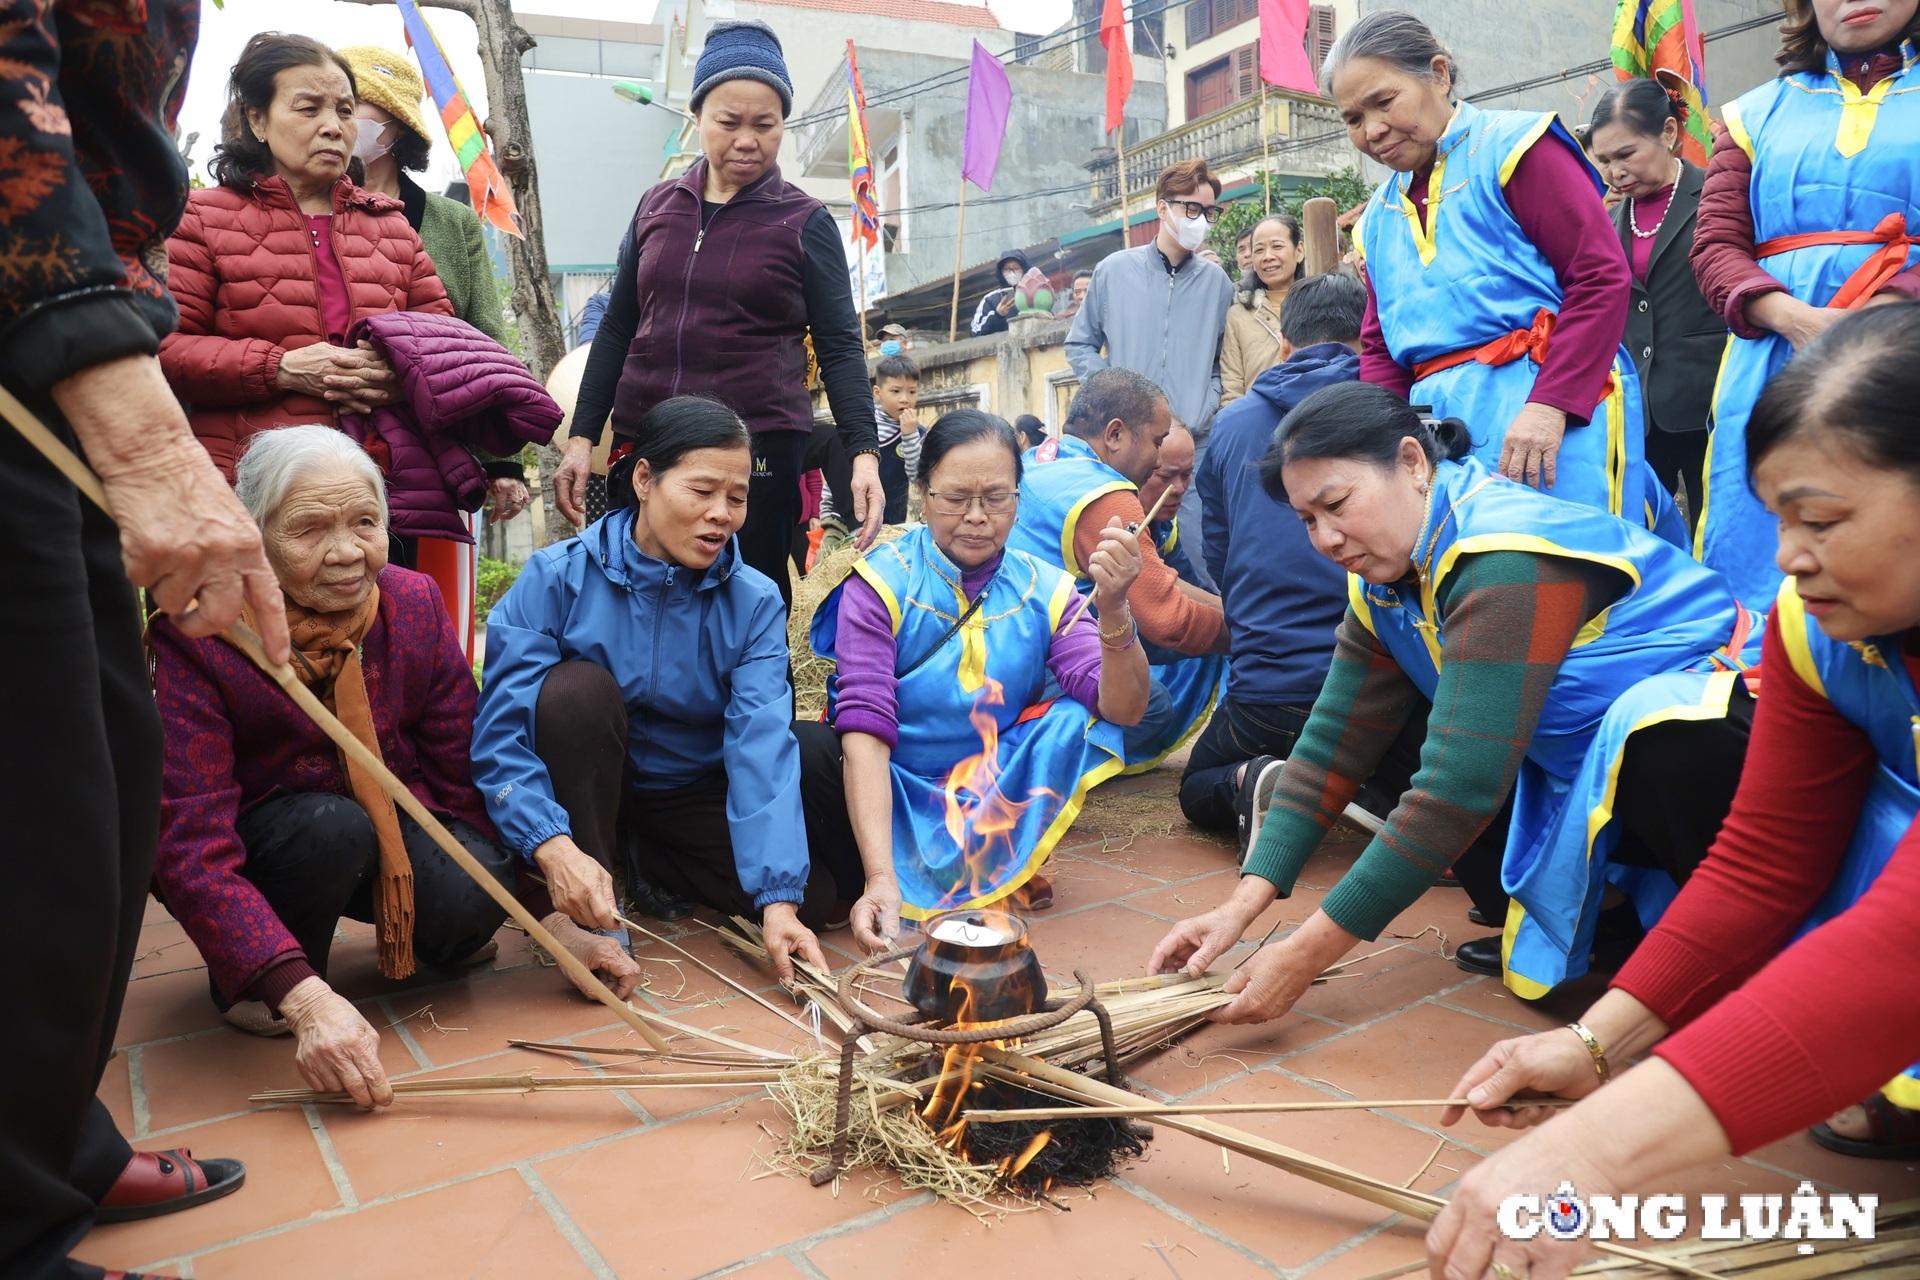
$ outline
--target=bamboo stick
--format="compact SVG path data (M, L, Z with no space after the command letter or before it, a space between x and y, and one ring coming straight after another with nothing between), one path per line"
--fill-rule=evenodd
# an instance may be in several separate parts
M1303 235L1305 255L1305 273L1310 276L1328 273L1338 268L1340 261L1338 221L1339 210L1334 200L1328 197L1315 197L1305 202L1302 209Z
M1177 1117L1166 1120L1166 1125L1328 1187L1348 1193L1383 1207L1426 1221L1434 1219L1447 1202L1437 1196L1414 1191L1206 1119ZM991 1074L1031 1087L1032 1082L1045 1082L1055 1086L1054 1092L1067 1091L1095 1102L1128 1107L1140 1102L1139 1096L1092 1078L1075 1074L1024 1054L986 1046L982 1051L984 1061L1004 1069ZM1596 1250L1705 1280L1719 1280L1715 1275L1671 1258L1596 1241Z
M964 173L961 177L957 208L956 242L950 312L949 343L956 341L965 228L965 200L967 181Z
M1209 1103L1121 1106L1098 1105L1077 1107L966 1110L962 1118L978 1122L1046 1121L1096 1118L1282 1114L1336 1111L1471 1106L1465 1099L1329 1100L1288 1103ZM1514 1106L1563 1107L1573 1105L1570 1099L1543 1099L1536 1101L1515 1100Z
M720 1053L662 1053L656 1050L632 1046L611 1046L508 1039L509 1047L565 1056L584 1055L622 1056L648 1059L653 1061L676 1062L719 1067L763 1067L767 1060L758 1056Z
M341 751L375 778L389 795L467 875L539 944L551 952L568 977L659 1049L666 1050L666 1040L648 1025L643 1014L615 996L590 969L559 944L505 886L499 883L386 766L378 756L364 745L299 681L289 666L270 663L257 636L245 625L237 621L221 633L221 638L252 660ZM111 515L104 489L83 462L13 395L0 389L0 413L40 453L104 511Z
M641 934L669 948L751 1001L791 1025L809 1038L816 1036L813 1029L796 1017L780 1009L761 996L725 974L676 943L621 915L615 915L618 922L630 930Z
M722 1071L724 1072L559 1076L538 1076L531 1073L397 1081L391 1086L396 1097L443 1097L511 1093L582 1091L610 1089L746 1087L775 1083L779 1077L777 1070ZM251 1095L249 1101L278 1104L352 1102L351 1096L343 1092L302 1089L267 1090Z

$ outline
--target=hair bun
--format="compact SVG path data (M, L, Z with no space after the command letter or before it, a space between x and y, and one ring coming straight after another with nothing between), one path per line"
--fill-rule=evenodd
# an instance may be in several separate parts
M1442 460L1457 460L1470 454L1472 447L1470 432L1466 424L1459 418L1450 417L1441 419L1423 418L1423 422L1433 438L1436 457Z
M1675 120L1683 125L1687 122L1690 112L1685 93L1687 82L1676 72L1667 67L1654 70L1653 79L1666 96L1670 104L1670 113Z

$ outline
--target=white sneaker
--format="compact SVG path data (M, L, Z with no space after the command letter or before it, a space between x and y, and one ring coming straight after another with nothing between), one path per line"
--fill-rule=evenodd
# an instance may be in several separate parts
M249 1034L264 1037L275 1037L291 1034L291 1027L285 1019L274 1014L264 1002L255 1000L240 1001L223 1012L223 1017L228 1024Z
M1239 854L1239 864L1244 867L1247 858L1255 845L1273 796L1284 770L1286 760L1272 757L1260 757L1248 765L1250 772L1257 763L1260 768L1243 792L1239 803L1241 835Z

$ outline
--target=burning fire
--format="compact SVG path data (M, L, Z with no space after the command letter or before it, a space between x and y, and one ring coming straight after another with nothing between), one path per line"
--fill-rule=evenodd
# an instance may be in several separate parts
M944 779L945 828L960 855L961 875L938 904L944 908L976 900L991 888L998 869L1024 861L1012 838L1024 813L1041 800L1058 800L1058 794L1044 787L1032 789L1025 800L1013 800L1000 790L999 723L993 709L1005 705L1002 684L988 677L968 715L981 740L981 751L960 760Z
M1017 1046L1016 1040L950 1045L945 1051L935 1089L920 1114L935 1131L940 1142L968 1163L978 1163L969 1140L969 1122L961 1115L967 1107L980 1104L977 1095L987 1083L974 1077L985 1046L1009 1048ZM1051 1127L1034 1134L1019 1153L1000 1158L995 1167L1001 1179L1012 1185L1052 1140ZM964 978L955 977L952 988L958 993L958 1013L952 1024L956 1029L987 1025L973 1020L974 990ZM1051 1179L1045 1179L1037 1189L1042 1195L1051 1187Z

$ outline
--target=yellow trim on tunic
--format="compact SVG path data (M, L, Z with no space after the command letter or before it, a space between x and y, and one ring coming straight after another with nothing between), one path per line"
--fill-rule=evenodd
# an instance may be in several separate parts
M1835 144L1840 155L1850 158L1862 151L1868 144L1876 121L1879 108L1898 77L1890 76L1880 81L1864 96L1852 81L1842 76L1837 77L1843 101L1841 119Z
M1116 775L1125 765L1119 756L1111 756L1078 778L1066 803L1042 835L1023 867L1006 885L994 892L951 907L942 907L934 911L903 904L901 912L904 917L915 920L925 920L941 911L977 909L1001 901L1026 884L1045 862L1081 812L1088 792L1094 787ZM1090 725L1096 717L1088 717Z
M1087 507L1100 498L1114 492L1129 491L1137 492L1137 486L1127 481L1112 481L1095 487L1079 499L1068 512L1063 523L1061 535L1062 564L1076 579L1088 577L1084 568L1079 565L1074 548L1075 533L1079 519Z
M1399 194L1402 211L1409 225L1416 249L1424 267L1431 266L1437 255L1436 237L1438 212L1441 202L1439 196L1443 188L1447 152L1441 152L1434 161L1428 183L1424 220L1404 186Z
M1735 681L1741 676L1737 671L1725 670L1710 675L1698 703L1669 705L1635 721L1608 762L1605 787L1600 802L1588 810L1585 837L1585 854L1591 864L1594 843L1602 829L1612 820L1617 787L1626 749L1634 733L1661 723L1720 719L1726 716ZM1515 898L1510 903L1501 941L1503 984L1522 999L1539 1000L1553 988L1513 972L1508 967L1515 938L1527 912Z
M1912 1076L1903 1074L1888 1083L1880 1092L1893 1104L1908 1110L1920 1110L1920 1080Z
M1499 171L1499 183L1504 189L1526 152L1548 131L1558 118L1557 113L1547 112L1530 128L1503 159Z
M1616 355L1608 393L1600 408L1605 417L1608 440L1608 475L1609 513L1618 516L1624 516L1625 487L1627 460L1626 415L1624 405L1624 372ZM1652 524L1651 511L1649 507L1645 525L1650 528Z
M1497 533L1459 539L1447 550L1433 576L1433 590L1437 592L1439 583L1462 555L1505 550L1518 551L1591 563L1612 569L1625 575L1631 583L1629 594L1643 585L1639 572L1630 561L1617 557L1567 548L1538 535L1514 533ZM1611 604L1581 626L1571 647L1578 648L1600 638L1604 634Z
M1694 559L1704 561L1704 542L1712 491L1711 479L1713 449L1718 432L1717 425L1709 434L1700 474L1702 478L1701 504L1696 520L1692 551ZM1710 400L1710 422L1717 416L1716 411L1720 401L1723 379L1736 337L1729 332L1716 373Z
M1784 580L1777 595L1773 616L1778 622L1783 644L1787 651L1792 669L1808 687L1824 698L1828 695L1811 651L1808 636L1808 623L1803 600L1798 594L1795 580L1790 577Z
M1218 702L1223 681L1217 681L1209 700L1198 716L1165 750L1152 759L1123 767L1121 772L1123 776L1133 776L1152 771L1199 733L1210 718Z
M1365 211L1357 217L1350 231L1351 244L1357 261L1360 265L1365 266L1365 256L1363 232L1363 225L1365 221Z
M1377 632L1372 615L1372 606L1365 593L1365 584L1358 575L1348 574L1348 595L1350 608L1363 626L1377 638Z
M1755 147L1742 119L1738 101L1730 101L1722 106L1723 121L1729 133L1751 162L1755 159Z
M897 637L902 625L902 611L901 604L891 588L864 558L854 563L853 569L877 594L887 609L893 634Z

